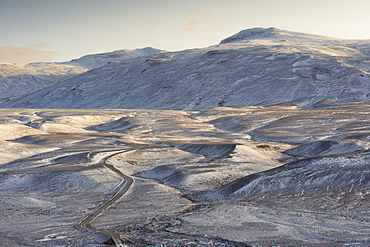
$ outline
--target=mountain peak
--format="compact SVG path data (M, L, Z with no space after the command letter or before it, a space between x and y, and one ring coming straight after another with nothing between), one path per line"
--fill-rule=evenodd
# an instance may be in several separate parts
M321 40L339 40L334 38L318 35L296 32L279 29L274 27L266 28L257 27L257 28L246 29L221 41L220 44L223 44L239 42L258 39L265 39L285 41L289 40L290 41L312 41L317 42Z
M109 62L129 59L144 56L149 56L160 53L165 51L157 49L150 47L146 47L144 48L140 48L132 50L125 49L121 50L116 50L112 52L103 53L86 55L80 58L72 60L68 62L63 62L59 64L64 64L81 67L83 68L90 69L96 68L105 65Z

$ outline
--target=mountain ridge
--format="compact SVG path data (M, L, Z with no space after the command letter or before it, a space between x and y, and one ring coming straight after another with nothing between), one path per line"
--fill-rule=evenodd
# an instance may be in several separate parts
M59 82L85 72L88 71L83 68L67 65L58 65L54 63L31 63L24 66L8 63L4 63L0 62L0 98L6 98L14 97L30 93L52 85Z
M331 38L327 43L324 39L316 39L320 42L311 42L318 36L281 30L274 28L263 29L262 28L242 30L236 37L241 35L245 39L237 40L234 35L224 40L220 44L208 47L174 52L161 52L148 56L127 59L110 63L34 93L21 98L9 100L0 104L1 107L41 108L132 108L198 110L208 109L219 106L288 104L309 108L321 103L333 101L368 101L370 94L370 41L351 41ZM281 41L281 37L288 34L292 36L289 42ZM233 42L224 42L229 38ZM245 34L251 34L247 39Z
M9 63L0 62L0 98L9 98L24 95L47 87L88 71L88 70L100 67L108 63L113 61L129 59L142 56L147 56L162 52L164 51L149 47L131 50L126 49L103 53L87 55L80 58L65 62L35 62L24 65L20 65Z
M331 41L340 40L337 38L313 34L309 34L298 32L291 31L280 29L273 27L266 28L256 27L257 28L246 29L239 32L221 41L220 44L223 44L235 42L247 41L255 39L274 39L280 41L287 41L291 39L295 41L299 40L306 41L312 41L316 42L319 40L324 40Z
M86 55L81 57L77 59L72 59L71 61L58 63L58 64L62 64L71 65L88 69L91 69L103 66L109 62L134 58L142 56L148 56L163 52L163 50L156 49L151 47L147 47L143 48L140 48L132 50L127 49L117 50L110 52Z

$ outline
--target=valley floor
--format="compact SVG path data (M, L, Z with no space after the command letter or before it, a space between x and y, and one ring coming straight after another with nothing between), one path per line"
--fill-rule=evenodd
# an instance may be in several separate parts
M64 110L0 109L0 240L3 246L101 246L107 245L158 246L190 245L229 246L270 246L275 245L298 246L363 246L370 245L370 180L369 159L370 115L368 103L347 103L324 104L312 110L305 110L286 105L221 107L206 111L144 110Z

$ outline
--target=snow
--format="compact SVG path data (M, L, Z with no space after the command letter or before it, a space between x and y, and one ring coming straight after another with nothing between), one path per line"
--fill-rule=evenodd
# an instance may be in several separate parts
M297 161L271 170L244 177L216 190L204 193L205 198L210 199L246 199L262 197L275 198L283 197L306 196L314 197L317 196L325 196L346 195L355 193L360 195L370 193L369 186L369 173L367 171L368 162L367 161L369 155L368 152L360 152L355 155L347 155L317 158L310 160Z
M32 63L25 66L16 65L14 64L0 63L0 98L8 98L27 94L49 86L87 71L86 69L68 65L59 65L55 63Z
M337 39L333 38L324 36L295 32L283 30L276 28L272 27L268 28L260 28L256 27L258 28L253 28L240 31L240 32L225 39L221 41L221 44L237 42L247 42L254 39L272 39L275 41L287 42L288 41L303 41L320 42L323 40L331 41L335 41Z
M369 62L366 55L370 45L370 41L362 40L345 40L328 38L276 29L253 29L244 31L232 42L222 42L222 44L204 48L174 52L162 52L147 56L133 58L121 60L123 55L116 62L107 64L24 97L3 102L0 106L5 107L38 108L86 108L163 109L197 110L211 109L218 106L287 104L302 107L311 108L320 103L338 101L367 101L370 94ZM85 56L81 61L97 61L106 54ZM281 41L281 37L285 37L286 42Z
M64 62L60 64L70 65L84 68L89 69L97 68L107 64L108 63L114 61L120 61L133 58L152 55L163 52L163 50L156 49L151 47L146 47L141 49L129 50L125 49L121 50L117 50L112 52L97 54L87 55L77 59L74 59L68 62Z
M0 62L0 98L7 98L24 95L55 84L87 71L94 68L100 67L107 64L108 62L117 61L156 54L163 51L149 47L145 48L132 50L119 50L112 52L89 55L67 62L37 62L28 64L24 66L13 64Z
M362 127L369 118L367 103L347 103L323 104L319 110L305 110L287 105L220 107L205 111L154 110L136 109L114 110L63 110L1 109L1 149L0 206L2 238L11 238L13 246L26 241L32 244L92 246L106 241L107 237L92 231L82 231L75 227L77 222L88 215L114 195L124 183L116 172L106 168L111 166L134 179L133 187L119 200L108 208L91 223L93 228L127 235L136 241L144 238L147 245L191 243L218 245L224 243L220 236L236 245L241 243L258 245L265 244L271 245L294 243L323 245L339 241L353 245L355 239L368 244L368 203L367 199L369 184L367 138L369 132ZM311 136L325 136L328 145L305 139L308 129ZM315 158L299 160L288 154L304 156L311 155ZM269 135L255 135L263 129L268 129ZM297 140L294 145L284 143L287 138ZM106 158L108 166L101 165ZM356 218L347 217L356 214Z
M352 141L332 141L327 140L323 141L320 141L308 143L292 149L285 151L285 153L293 156L308 157L313 157L327 155L331 155L344 153L348 153L356 151L365 150L369 148L368 143L366 142L356 141L350 140Z
M370 174L368 170L370 134L369 89L369 41L342 40L269 28L257 28L243 31L211 47L175 52L163 52L150 48L134 51L123 50L87 56L65 64L49 63L35 63L22 67L10 64L0 64L2 78L22 77L25 81L16 83L30 82L27 78L37 78L41 90L18 98L2 100L1 107L20 107L0 110L0 238L5 245L102 246L112 235L124 241L129 238L135 246L188 245L230 246L325 245L369 245L369 224ZM68 75L73 77L45 88L38 76L64 77ZM71 63L81 66L97 66L90 70L73 76L79 69ZM91 220L83 231L78 223L90 216Z

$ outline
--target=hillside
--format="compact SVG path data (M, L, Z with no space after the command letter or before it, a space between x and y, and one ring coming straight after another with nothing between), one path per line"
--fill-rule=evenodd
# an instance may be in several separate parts
M52 85L58 82L72 77L76 75L87 71L86 69L78 67L67 65L59 65L52 63L32 63L25 66L0 62L0 98L8 98L22 95L30 93Z
M100 67L112 61L116 61L151 55L162 52L161 50L156 49L149 47L132 50L121 50L105 53L88 55L66 62L57 63L51 62L43 62L31 63L24 66L20 65L5 63L0 63L0 98L10 98L31 93L58 83L94 68Z
M293 32L272 28L255 28L246 30L223 40L220 44L211 47L174 52L164 52L146 57L141 57L113 62L34 93L18 99L14 99L2 104L1 107L50 108L127 108L182 109L186 110L199 109L208 109L218 106L251 105L290 104L308 108L324 102L337 101L367 101L370 91L369 62L370 40L343 40L314 35Z
M244 200L254 198L282 198L286 197L291 198L304 196L309 197L338 196L364 195L369 193L370 179L368 171L368 164L369 150L363 152L353 153L346 155L337 155L321 157L294 162L266 171L243 177L215 190L207 192L201 197L204 199L229 199Z
M59 63L59 64L63 64L75 66L85 68L90 70L91 69L100 67L110 62L124 60L139 57L153 55L164 51L150 47L145 47L145 48L130 50L125 49L121 50L118 50L111 52L96 54L87 55L80 58L71 60L71 61Z

